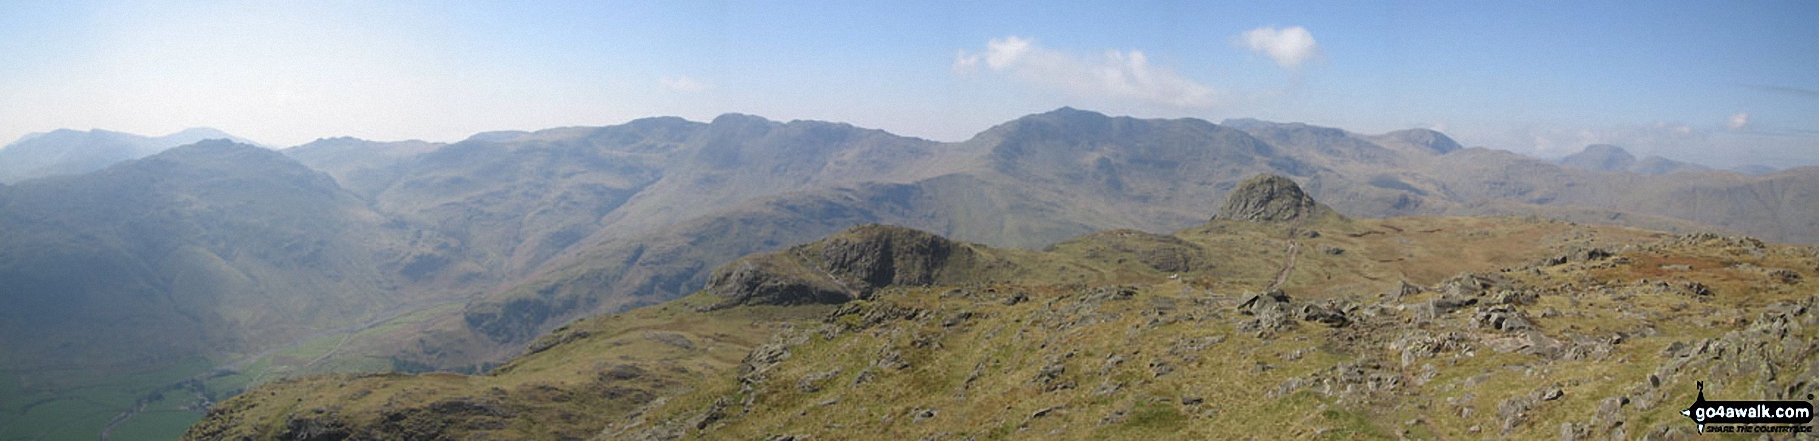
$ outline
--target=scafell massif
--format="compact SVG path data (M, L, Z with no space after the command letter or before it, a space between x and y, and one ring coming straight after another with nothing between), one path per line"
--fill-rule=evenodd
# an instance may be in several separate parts
M1666 170L1560 164L1485 148L1468 148L1427 129L1368 136L1331 128L1257 121L1143 120L1065 108L1006 122L961 143L940 143L834 123L726 115L706 123L655 117L615 126L484 133L454 144L327 139L278 151L227 141L203 141L105 167L82 166L0 186L0 371L0 425L10 437L29 438L200 416L196 409L253 385L309 373L491 369L487 376L312 377L262 388L223 404L191 436L365 434L381 438L485 432L516 436L666 436L723 427L728 438L795 433L869 433L781 425L797 399L856 419L845 427L924 433L911 422L960 414L1001 431L1087 435L1113 412L1162 430L1256 410L1224 401L1301 377L1280 405L1329 408L1338 422L1294 427L1396 432L1375 422L1406 415L1438 434L1504 430L1606 433L1610 417L1572 428L1494 427L1483 378L1438 393L1403 377L1388 399L1301 392L1331 376L1385 375L1433 365L1436 379L1496 357L1530 357L1533 369L1579 369L1556 363L1653 370L1641 348L1708 336L1667 319L1717 308L1718 329L1748 329L1773 302L1796 300L1815 271L1809 249L1760 243L1819 243L1819 169L1799 168L1758 176L1688 167ZM1571 352L1580 339L1625 338L1594 360L1490 348L1503 335L1472 331L1474 307L1526 319L1525 345ZM1420 326L1410 306L1441 299L1481 301L1428 315L1432 354L1340 373L1341 363L1371 363L1370 351L1403 351L1408 345L1363 330ZM1217 343L1161 359L1179 339L1214 337L1215 333L1249 350L1243 355L1198 354L1199 360L1250 360L1252 379L1225 392L1190 379L1235 373L1187 360ZM1651 284L1699 283L1706 295L1633 304ZM1474 415L1439 414L1462 391L1475 391ZM1588 384L1558 386L1573 400L1616 393ZM1067 395L986 412L1017 393ZM1065 345L1091 354L1052 352L1044 343L1085 332L1091 338ZM775 366L784 373L813 368L821 380L759 378ZM1247 188L1283 195L1291 187L1306 200L1226 196ZM1125 378L1161 362L1184 375ZM940 331L970 340L916 344L919 334ZM1352 331L1359 335L1337 353L1317 347ZM1594 247L1602 257L1534 264ZM992 393L960 393L969 371ZM1263 188L1239 185L1258 173L1280 175ZM937 385L946 405L892 393L933 393ZM1141 354L1113 353L1114 337L1146 350ZM1373 415L1355 404L1415 406ZM1263 210L1216 214L1222 201ZM1199 391L1192 398L1154 395L1168 388ZM1519 412L1578 409L1539 402ZM1504 291L1533 293L1533 300L1498 300ZM1130 328L1152 320L1185 323L1204 324ZM1120 383L1102 399L1090 395L1105 382ZM928 405L929 416L888 406ZM1677 376L1662 394L1685 395ZM975 314L947 324L963 303ZM1485 286L1449 294L1450 282ZM1313 324L1297 326L1318 305Z

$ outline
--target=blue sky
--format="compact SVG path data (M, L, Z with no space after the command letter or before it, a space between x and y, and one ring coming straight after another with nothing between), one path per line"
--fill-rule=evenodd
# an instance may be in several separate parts
M773 118L830 120L952 142L1013 118L1066 106L1141 117L1254 118L1328 125L1369 134L1418 126L1439 129L1462 142L1547 157L1569 154L1590 143L1615 143L1635 152L1711 164L1819 165L1819 2L1681 2L1073 3L882 2L871 4L678 2L0 2L0 141L59 128L99 128L154 135L205 125L281 147L330 136L453 141L481 131L615 124L645 116L676 115L699 121L735 111Z

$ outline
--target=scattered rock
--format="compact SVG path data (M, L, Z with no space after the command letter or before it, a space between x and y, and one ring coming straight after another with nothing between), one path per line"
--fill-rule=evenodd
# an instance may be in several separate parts
M1108 414L1099 421L1098 426L1104 427L1103 426L1119 424L1123 423L1129 419L1129 411L1125 409L1118 409Z
M1303 320L1319 322L1333 328L1345 327L1352 322L1347 313L1347 309L1331 303L1325 306L1308 305L1304 305L1302 309L1301 314Z
M878 357L873 361L872 366L878 367L883 369L898 370L906 369L910 367L910 363L903 358L902 354L899 350L887 346L880 351Z
M1033 412L1020 423L1019 427L1027 427L1030 422L1036 419L1047 416L1063 408L1063 406L1056 405L1058 406L1051 406L1043 408Z
M779 339L780 335L773 338L771 342L757 346L743 359L738 369L738 375L742 382L752 383L761 381L764 374L772 367L790 357L790 351Z
M1175 370L1174 365L1166 361L1157 360L1149 363L1149 367L1152 372L1154 377L1160 377L1171 373Z
M1264 302L1287 303L1291 300L1285 293L1280 290L1271 290L1264 293L1246 292L1244 299L1238 307L1241 312L1249 314L1251 310L1257 307Z
M1398 282L1398 287L1393 290L1389 293L1389 298L1393 301L1400 300L1406 297L1421 294L1425 289L1417 285L1410 284L1405 280Z
M1476 328L1508 332L1525 331L1535 329L1533 324L1522 310L1503 306L1495 306L1487 308L1481 308L1475 313L1471 322Z
M938 414L938 410L933 408L923 407L918 407L911 410L909 414L913 423L920 423L927 420L935 418Z
M1793 284L1797 283L1801 280L1801 276L1799 274L1789 270L1783 269L1776 269L1768 272L1767 274L1770 280L1786 284Z
M710 425L726 417L725 409L730 405L723 396L716 399L708 408L704 410L688 425L696 430L704 430Z
M807 375L798 380L797 385L797 389L803 392L808 393L818 392L821 388L821 384L841 373L839 367L831 370Z

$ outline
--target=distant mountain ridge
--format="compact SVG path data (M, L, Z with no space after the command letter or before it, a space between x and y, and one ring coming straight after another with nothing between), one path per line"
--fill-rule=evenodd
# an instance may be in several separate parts
M29 135L0 148L0 182L11 184L28 179L59 175L71 175L91 172L122 161L145 157L172 147L189 144L208 139L226 139L245 144L258 145L251 141L211 128L191 128L164 136L152 137L102 130L81 131L62 129L46 133Z
M1563 165L1587 170L1602 171L1630 172L1647 175L1660 175L1678 172L1692 172L1707 171L1712 169L1701 165L1676 161L1656 156L1650 156L1638 159L1620 147L1607 144L1588 145L1583 151L1562 158L1558 162Z

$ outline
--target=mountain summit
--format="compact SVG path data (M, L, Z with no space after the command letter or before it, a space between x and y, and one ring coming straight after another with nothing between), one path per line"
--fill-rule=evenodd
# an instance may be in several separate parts
M1628 169L1636 163L1636 158L1620 147L1606 144L1588 145L1582 152L1573 154L1561 159L1560 163L1567 166L1590 170L1603 171L1623 171Z

